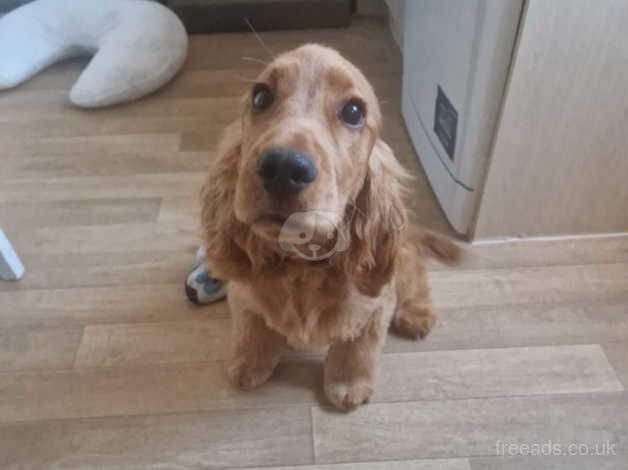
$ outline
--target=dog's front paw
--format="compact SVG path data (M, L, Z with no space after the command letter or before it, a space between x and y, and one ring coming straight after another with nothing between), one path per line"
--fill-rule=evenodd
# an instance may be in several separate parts
M324 388L326 395L332 404L342 411L350 411L354 409L358 406L367 402L373 394L373 385L370 381L364 380L357 380L353 382L326 383Z
M243 359L234 359L227 366L227 374L232 384L239 388L246 390L254 388L263 384L269 379L272 374L274 369L274 365L264 365L254 361L247 361Z

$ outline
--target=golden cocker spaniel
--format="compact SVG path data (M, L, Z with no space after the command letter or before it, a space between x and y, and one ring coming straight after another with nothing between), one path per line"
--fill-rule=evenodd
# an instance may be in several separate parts
M302 348L329 345L324 371L324 390L331 403L345 411L367 401L373 392L378 362L390 325L412 337L424 337L434 323L422 258L428 253L445 262L455 262L459 253L456 245L431 233L409 230L402 195L402 180L407 176L390 149L379 137L383 118L374 91L361 72L334 50L312 43L278 56L260 75L244 101L241 118L227 128L202 190L202 224L207 262L215 275L230 280L228 300L232 316L232 344L227 373L234 384L247 389L261 385L270 377L286 347Z

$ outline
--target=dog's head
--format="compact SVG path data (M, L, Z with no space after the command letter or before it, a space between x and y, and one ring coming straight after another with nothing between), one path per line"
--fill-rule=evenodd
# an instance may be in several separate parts
M334 213L342 220L348 201L356 197L365 177L368 158L377 139L381 121L381 114L373 89L358 69L331 49L316 45L306 45L279 57L263 71L251 88L245 103L242 121L242 142L234 209L238 219L251 226L262 236L276 237L284 222L296 211L305 215L299 218L307 233L313 233L315 224L323 222L316 217L317 212Z
M334 50L318 45L306 45L278 57L260 74L245 98L241 121L235 125L223 144L219 157L204 191L204 208L215 206L220 197L209 186L234 185L219 192L230 201L223 201L232 211L232 223L248 234L235 243L247 253L251 265L263 265L250 258L261 256L250 252L251 248L261 249L260 239L298 257L300 244L316 248L316 252L330 253L330 259L344 263L363 291L374 293L392 276L396 256L398 233L405 223L405 213L400 198L399 178L403 173L388 146L379 139L382 118L378 102L372 87L361 72ZM218 207L203 214L205 227L211 225L210 217L216 218ZM374 281L381 276L381 282L360 282L357 277L365 275ZM311 251L305 260L323 259ZM207 239L209 251L215 240ZM264 254L266 262L272 256Z

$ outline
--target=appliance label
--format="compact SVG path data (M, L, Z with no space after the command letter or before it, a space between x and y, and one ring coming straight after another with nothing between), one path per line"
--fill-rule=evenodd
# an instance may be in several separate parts
M437 86L438 90L435 106L434 130L444 148L452 161L454 161L454 157L457 131L458 113L440 86Z

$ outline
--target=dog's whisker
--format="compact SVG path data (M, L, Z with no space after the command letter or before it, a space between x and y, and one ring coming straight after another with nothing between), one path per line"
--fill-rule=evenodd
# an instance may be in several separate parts
M261 37L255 29L248 18L244 16L244 20L264 50L269 54L272 59L275 59L276 55L273 52L264 42Z
M254 78L252 78L246 77L242 75L236 74L235 78L239 81L245 83L250 84L255 83L258 81Z
M244 56L240 58L243 59L241 60L248 61L258 63L265 66L269 64L269 62L263 60L258 58L248 56Z

